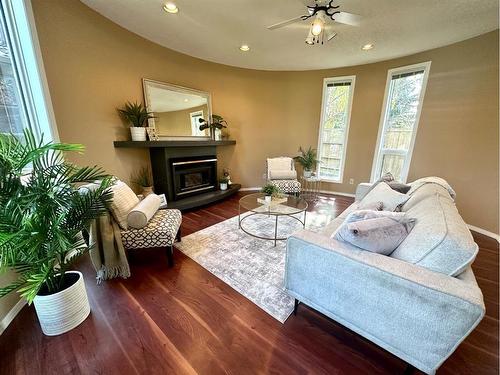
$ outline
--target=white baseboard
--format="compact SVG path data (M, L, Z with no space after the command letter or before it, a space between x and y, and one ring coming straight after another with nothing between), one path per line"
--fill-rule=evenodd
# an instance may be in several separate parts
M256 191L261 189L261 187L246 187L244 188L240 188L239 191Z
M478 227L468 224L467 225L470 230L471 230L489 237L494 239L498 242L500 242L500 235L494 233Z
M2 334L16 316L26 304L26 300L22 297L6 315L0 322L0 335Z

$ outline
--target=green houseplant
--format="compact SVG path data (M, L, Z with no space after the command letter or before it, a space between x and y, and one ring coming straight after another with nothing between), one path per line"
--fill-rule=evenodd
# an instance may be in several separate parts
M141 193L144 197L152 193L153 193L153 184L151 171L147 166L140 168L138 172L133 176L132 177L132 182L140 187L141 187L142 191Z
M275 185L268 183L262 187L261 192L265 194L265 201L268 203L270 203L272 199L273 196L278 196L282 193L280 191Z
M227 190L228 186L229 179L225 176L223 176L219 179L220 189L221 190Z
M215 114L213 114L208 120L201 118L199 120L200 124L199 129L202 131L206 129L210 129L211 135L211 136L214 140L216 137L216 130L223 131L221 130L227 128L227 122L222 116Z
M134 141L146 141L146 131L147 121L152 118L154 118L152 112L148 112L146 108L141 103L133 102L126 102L123 108L117 109L119 114L127 123L131 125L130 129L133 142Z
M42 329L48 335L63 333L81 323L88 315L90 310L81 273L70 270L71 264L88 249L81 233L90 225L91 221L105 213L112 198L111 178L105 175L101 169L96 167L78 167L64 160L63 151L82 152L83 145L38 142L31 131L24 131L24 138L0 133L0 272L11 270L17 272L17 280L0 289L0 297L16 291L30 303L34 302ZM78 184L100 180L93 189L77 189Z
M313 171L316 166L320 161L317 157L317 150L310 147L306 150L299 146L299 151L301 154L295 157L294 156L294 160L298 162L302 166L304 170L304 177L311 177Z

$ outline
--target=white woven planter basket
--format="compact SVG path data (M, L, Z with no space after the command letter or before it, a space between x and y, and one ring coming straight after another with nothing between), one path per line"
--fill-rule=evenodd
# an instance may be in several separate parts
M146 141L146 128L144 127L130 127L132 141Z
M49 336L53 336L68 332L80 324L87 318L90 313L90 308L84 282L83 275L77 271L70 271L66 273L73 273L78 274L79 280L66 289L55 294L43 296L36 296L34 300L34 304L41 327L44 334Z

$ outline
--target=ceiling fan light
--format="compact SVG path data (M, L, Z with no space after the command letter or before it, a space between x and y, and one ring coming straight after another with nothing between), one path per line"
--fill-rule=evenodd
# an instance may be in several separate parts
M374 45L371 43L367 44L366 44L361 47L361 48L363 51L367 51L373 49Z
M173 14L178 13L179 9L178 8L175 4L176 3L170 2L168 2L164 4L163 8L166 12L171 13Z
M323 31L324 25L324 21L320 18L319 17L314 20L314 21L311 28L311 31L314 36L318 36Z
M312 26L309 30L309 32L307 38L305 39L305 43L309 45L314 45L314 35L312 33Z

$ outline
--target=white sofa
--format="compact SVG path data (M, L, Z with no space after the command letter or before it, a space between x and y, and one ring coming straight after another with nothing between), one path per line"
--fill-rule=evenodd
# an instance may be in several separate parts
M483 318L485 311L483 297L470 266L478 250L469 230L456 209L454 200L446 188L435 183L426 183L413 192L402 208L409 216L417 219L416 225L400 246L389 256L365 251L330 237L350 212L357 209L370 185L362 184L357 188L356 201L319 233L302 229L288 239L286 259L285 288L296 300L308 305L368 339L426 373L433 374Z

